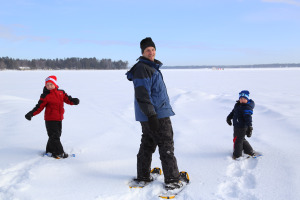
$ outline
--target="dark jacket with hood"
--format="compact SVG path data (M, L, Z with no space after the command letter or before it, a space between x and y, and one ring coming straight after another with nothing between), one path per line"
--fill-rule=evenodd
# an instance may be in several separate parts
M135 107L135 116L137 121L148 121L148 117L155 115L160 119L161 118L169 117L175 115L170 104L169 98L167 93L167 89L165 85L161 71L159 69L162 65L161 61L155 60L153 62L142 56L138 59L139 61L126 73L128 81L133 81L135 94L135 99L134 103Z
M246 128L250 126L252 126L252 116L255 105L254 101L251 99L246 103L240 103L238 100L236 103L233 110L232 111L228 116L227 118L232 119L233 119L233 126L235 127L242 128Z

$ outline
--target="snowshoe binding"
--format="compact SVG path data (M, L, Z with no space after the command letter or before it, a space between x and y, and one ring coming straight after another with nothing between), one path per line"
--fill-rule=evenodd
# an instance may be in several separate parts
M56 159L59 159L64 158L62 159L67 158L70 156L66 153L63 153L58 155L52 154L52 157Z
M179 181L177 182L168 183L165 185L165 189L159 196L160 198L165 199L173 199L181 192L182 192L187 185L190 181L188 173L184 171L181 171L179 174Z
M136 178L132 180L129 184L129 187L132 188L142 188L149 184L155 180L158 179L156 178L162 174L162 170L160 168L156 167L151 170L150 175L149 177L141 178Z

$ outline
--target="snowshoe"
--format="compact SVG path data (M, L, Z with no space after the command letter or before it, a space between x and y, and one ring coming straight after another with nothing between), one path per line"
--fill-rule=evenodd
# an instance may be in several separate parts
M181 171L179 174L179 180L178 182L168 183L165 185L165 189L159 196L160 198L165 199L172 199L176 198L177 195L184 190L184 189L188 184L190 180L189 177L188 173L184 171Z
M128 184L130 188L142 188L149 184L155 180L158 179L156 178L162 174L162 170L160 168L156 167L151 170L150 175L149 177L142 178L138 178L134 179Z
M254 151L250 154L249 155L247 158L253 157L251 158L257 158L263 155L262 154L262 153Z
M150 174L154 175L155 174L161 175L162 174L162 170L158 167L156 167L152 169L150 173Z
M183 171L182 171L178 174L181 174L179 176L179 180L186 183L189 183L189 176L187 172Z
M66 153L63 153L58 155L52 154L52 158L53 157L56 159L64 158L62 159L67 158L70 156Z

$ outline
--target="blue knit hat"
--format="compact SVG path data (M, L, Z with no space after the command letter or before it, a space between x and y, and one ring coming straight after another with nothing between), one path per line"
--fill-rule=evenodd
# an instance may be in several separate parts
M239 99L243 97L244 98L248 100L249 102L249 96L250 92L247 90L242 90L239 94Z

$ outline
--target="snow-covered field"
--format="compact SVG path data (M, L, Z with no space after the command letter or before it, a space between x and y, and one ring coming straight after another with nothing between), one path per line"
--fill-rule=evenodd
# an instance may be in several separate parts
M151 185L143 189L130 190L126 183L136 175L136 155L139 148L141 132L140 124L134 120L133 95L132 82L127 81L124 71L0 71L0 200L143 200L156 199L162 188L163 177ZM175 152L180 170L188 171L192 183L175 199L212 200L218 199L269 200L300 200L300 69L226 69L222 71L216 71L208 70L163 70L164 78L172 105L176 115L171 118L174 130ZM50 75L57 75L59 86L69 94L80 99L80 104L76 106L65 105L66 112L63 124L62 142L66 152L76 154L75 158L57 160L41 156L47 141L43 112L28 122L23 116L37 104L43 88L45 78ZM253 118L254 134L249 140L255 150L263 152L264 156L258 159L249 159L241 161L234 161L230 158L232 151L232 127L228 126L225 119L233 107L238 97L238 93L244 89L249 89L251 98L256 102ZM157 150L153 157L153 166L161 167Z

